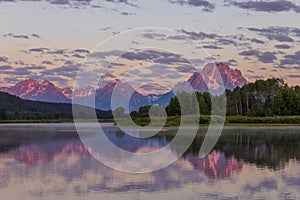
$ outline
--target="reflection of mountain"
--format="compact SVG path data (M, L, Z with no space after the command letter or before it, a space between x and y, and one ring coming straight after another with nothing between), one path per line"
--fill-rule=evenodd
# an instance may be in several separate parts
M38 184L42 190L43 195L52 194L59 186L60 194L65 194L70 190L80 191L81 194L89 194L91 191L96 192L121 192L134 191L137 189L147 192L155 192L184 187L188 183L199 183L204 180L205 175L212 177L207 171L211 170L210 166L203 164L192 155L185 159L181 159L170 166L156 172L144 174L129 174L119 172L104 166L94 159L85 148L78 139L70 139L68 140L55 140L24 144L21 143L19 147L0 153L0 179L1 181L0 188L21 188L33 182ZM160 138L149 140L149 146L141 143L138 148L133 144L129 145L123 145L122 148L131 150L139 153L152 151L167 141ZM225 167L225 171L229 171L228 166L222 165L228 161L220 160L217 170L217 174L224 174L222 167ZM29 196L36 197L41 191L32 189ZM124 137L117 133L112 139L121 141ZM214 152L210 157L214 157L219 152ZM224 178L225 176L217 176L217 178ZM16 181L17 180L22 180L22 182Z
M60 142L53 144L53 142L49 143L35 144L22 146L22 145L16 149L10 152L9 152L18 162L29 165L33 164L42 163L46 164L51 162L55 158L60 156L65 155L77 154L84 158L90 158L91 156L87 149L82 145L80 141L73 141L71 142Z
M67 141L53 142L34 144L25 145L21 145L17 148L6 152L0 153L0 158L13 158L19 163L27 165L45 165L53 163L61 157L65 156L70 158L72 155L76 155L87 162L93 162L92 156L79 140L73 140L71 141ZM241 170L243 166L243 162L238 160L233 157L227 159L224 154L216 151L213 151L204 158L200 159L190 154L185 158L185 162L191 163L197 171L198 170L203 171L208 177L213 178L221 178L230 176L233 172L237 172ZM159 146L161 142L166 141L159 139L155 139L147 142L151 145L147 147L145 143L144 146L140 145L140 147L134 147L134 145L122 145L127 150L131 150L135 149L135 151L141 153L150 152L154 150ZM77 165L82 165L82 163L77 163ZM147 151L143 151L146 147Z
M208 177L214 178L218 178L229 177L232 173L241 171L243 166L243 161L240 161L233 157L233 156L229 158L226 158L224 154L217 151L213 151L204 158L200 159L195 157L195 156L188 155L187 158L190 162L192 162L195 168L199 170L204 172Z
M258 167L265 166L276 169L284 166L284 163L295 158L300 160L299 149L300 135L294 134L287 134L284 136L280 134L281 130L277 131L272 130L266 130L262 133L251 133L251 130L246 131L250 134L230 134L231 130L227 130L221 137L216 145L215 150L206 157L202 159L197 158L197 154L202 143L204 137L197 137L191 146L189 150L185 153L184 158L188 161L192 163L195 168L205 172L210 177L217 177L217 178L229 176L234 171L238 171L242 168L243 162L239 160L247 162L255 163ZM24 137L20 137L21 132L15 136L8 134L2 135L0 146L1 151L0 156L13 157L19 162L26 164L32 164L41 162L48 163L53 159L58 156L75 153L82 157L90 158L90 154L84 147L78 138L73 136L68 139L64 137L71 137L61 133L59 138L55 139L54 136L57 137L57 134L47 138L43 136L43 140L36 139L32 136ZM124 149L131 152L136 152L145 147L152 149L160 148L168 144L172 137L168 136L159 136L149 139L135 138L116 130L113 135L110 131L107 135L110 140L115 144ZM38 133L38 137L42 137L42 133ZM172 151L176 152L176 146ZM29 141L38 141L33 143ZM13 139L17 137L21 139Z
M85 164L89 162L94 162L92 157L88 150L83 145L79 139L73 136L73 138L65 139L58 139L57 141L52 139L50 141L44 140L36 140L40 142L34 143L22 144L22 142L15 147L10 150L0 153L0 158L14 158L16 162L30 166L31 165L50 165L58 160L62 157L68 157L75 155L86 161ZM243 163L244 162L236 160L232 155L230 158L226 158L222 152L214 151L201 160L196 156L192 154L187 154L183 161L194 166L195 169L202 171L209 177L214 178L221 178L230 176L234 171L238 171L242 169ZM143 153L152 151L167 145L170 138L165 136L155 137L148 139L137 138L126 135L119 131L107 133L107 135L112 142L127 151ZM84 163L77 163L78 165L82 165Z
M84 147L74 132L74 127L70 125L56 125L56 128L51 125L35 125L34 129L29 125L14 125L14 127L0 127L1 138L0 143L0 188L4 190L15 190L15 188L30 189L30 198L42 198L41 194L46 195L56 193L61 195L76 191L81 195L86 195L96 192L100 193L111 192L117 193L140 190L144 192L156 192L181 189L190 184L199 184L199 188L207 184L207 179L219 179L215 182L231 180L238 178L244 178L250 167L256 171L256 165L265 164L265 165L286 163L292 159L299 159L299 140L299 134L289 134L288 130L284 135L270 129L271 136L266 130L261 130L255 133L249 132L247 137L243 130L225 130L214 150L203 159L198 158L199 148L203 140L202 136L197 137L191 147L183 157L168 167L152 173L142 174L129 174L116 171L104 166L94 159ZM123 149L134 152L149 152L166 145L173 136L163 134L147 139L138 139L132 140L125 134L112 129L107 134L112 141ZM244 167L249 162L257 164L245 169ZM172 147L172 152L176 154L176 147ZM32 187L33 183L40 187ZM270 154L267 152L275 152Z
M226 176L228 175L220 170L224 169L231 170L239 170L241 162L239 160L254 163L259 167L267 166L271 168L277 169L284 166L290 159L300 159L300 134L292 134L294 129L287 130L285 135L281 135L282 129L261 129L258 133L256 129L248 129L246 134L241 130L229 129L224 131L215 147L215 150L204 159L198 159L197 155L200 147L203 141L203 136L198 136L188 150L183 156L195 166L195 167L204 171L211 177L218 177ZM14 134L10 133L8 128L1 131L0 151L0 155L8 155L15 158L19 161L25 163L36 163L41 161L47 163L51 162L51 159L65 153L74 153L84 157L89 157L89 153L83 146L73 130L75 126L71 125L66 130L59 126L54 129L49 127L44 130L38 127L34 129L30 129L34 135L28 133L22 134L29 126L23 124L21 129L16 129ZM108 131L107 136L114 144L130 152L136 152L145 147L152 149L160 148L168 144L173 137L168 135L161 135L146 139L132 137L115 128L111 129L103 128ZM172 147L172 151L177 152L176 147ZM51 132L63 131L58 134ZM211 170L212 176L207 172Z

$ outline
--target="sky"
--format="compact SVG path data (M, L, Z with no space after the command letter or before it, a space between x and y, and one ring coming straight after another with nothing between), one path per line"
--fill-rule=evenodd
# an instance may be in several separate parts
M91 74L99 76L105 67L105 81L123 76L135 81L141 81L152 71L152 83L167 78L177 80L176 74L183 72L181 80L188 78L186 73L191 71L188 65L182 59L190 61L200 69L208 62L223 62L240 70L249 82L274 77L282 78L290 85L300 84L300 3L295 0L215 0L209 1L199 0L56 0L0 0L0 86L8 86L29 78L35 79L39 81L48 80L61 87L72 87L79 70L88 63L93 63L94 68ZM156 57L157 52L172 52L172 61L169 56ZM170 68L177 67L176 73L162 70L166 65ZM146 49L147 54L141 54L141 49ZM88 62L96 57L98 62ZM152 52L148 47L152 46L156 47ZM144 66L140 70L134 66ZM100 45L103 41L107 41L104 45ZM109 61L111 67L106 68ZM159 28L144 28L146 27L161 27ZM126 76L122 71L127 70ZM180 53L180 57L174 56ZM119 62L110 63L116 60Z

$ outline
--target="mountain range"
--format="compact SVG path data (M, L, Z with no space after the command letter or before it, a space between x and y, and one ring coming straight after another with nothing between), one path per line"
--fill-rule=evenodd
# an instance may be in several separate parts
M65 103L70 102L70 93L72 93L72 89L68 88L61 89L57 87L52 83L46 80L44 82L40 83L37 81L33 79L27 79L27 80L20 82L15 85L11 87L2 87L1 86L0 91L9 93L9 94L17 96L23 99L39 101L50 102L61 103Z
M95 104L97 109L106 110L111 110L111 100L114 90L114 94L118 95L117 103L125 108L124 99L128 99L129 101L130 111L137 110L140 106L159 104L165 106L169 103L170 99L178 93L185 91L186 92L191 92L195 91L200 92L209 92L217 94L222 88L221 86L223 81L225 89L232 90L237 87L241 87L247 84L248 82L243 76L241 72L237 69L232 69L227 64L219 63L215 65L218 69L217 71L214 64L209 64L204 68L202 72L194 72L190 78L186 81L176 84L172 90L164 94L153 94L143 95L134 89L130 84L122 82L118 79L113 80L105 85L104 87L96 89L90 86L74 91L70 88L59 88L52 83L46 80L41 83L33 79L28 79L10 87L0 87L0 91L8 93L19 97L23 99L47 102L60 103L71 103L74 96L79 97L84 105L90 106L86 99L91 96L95 95Z

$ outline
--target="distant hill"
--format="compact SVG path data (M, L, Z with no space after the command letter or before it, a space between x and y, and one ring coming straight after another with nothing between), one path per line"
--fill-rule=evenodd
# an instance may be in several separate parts
M36 101L28 100L24 100L16 96L8 94L9 93L0 92L0 100L1 98L0 104L0 108L3 108L8 112L22 111L27 112L43 112L48 113L53 112L68 113L72 113L72 104L64 103L52 103ZM107 118L111 117L111 112L109 111L105 111L97 110L97 116L100 118ZM82 106L82 108L88 108L83 106Z

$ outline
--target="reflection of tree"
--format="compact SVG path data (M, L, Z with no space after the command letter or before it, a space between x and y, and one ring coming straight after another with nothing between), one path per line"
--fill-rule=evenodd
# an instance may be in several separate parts
M5 157L12 157L19 163L24 164L27 166L34 166L39 164L46 165L50 165L60 159L64 157L69 158L68 162L72 161L72 157L75 155L85 160L86 164L89 162L94 162L92 156L79 140L69 140L71 141L64 140L66 141L52 142L54 141L35 144L29 144L21 145L17 148L7 152L3 152L0 154L0 158L4 156ZM237 172L241 170L243 166L243 162L236 159L234 157L226 158L224 154L218 151L214 151L207 156L206 158L200 159L192 154L187 154L184 159L185 162L190 163L194 166L194 168L202 172L206 175L211 178L221 178L230 176L233 172ZM151 152L158 149L158 145L165 144L166 139L163 137L154 137L151 139L147 140L147 143L143 143L143 145L135 144L127 145L123 145L123 148L130 151L142 153ZM123 132L119 131L115 133L116 139L124 142L126 136ZM67 163L67 165L72 164L72 163Z
M281 129L226 129L222 134L213 151L206 158L202 160L197 157L204 138L205 134L199 134L183 156L187 160L193 163L195 168L202 170L212 177L222 177L230 175L230 172L240 170L242 161L252 163L259 167L267 167L276 170L284 167L289 160L293 159L300 160L300 134L297 133L297 130ZM52 162L52 159L63 154L70 154L74 153L78 154L82 157L90 157L89 153L82 144L78 138L69 137L65 138L61 133L58 139L51 138L47 139L43 142L30 142L27 140L32 140L32 136L27 139L21 139L12 141L3 136L0 145L0 156L9 155L13 157L19 162L26 164L34 164L40 162L47 163ZM144 147L154 148L159 148L168 144L174 137L176 130L172 130L161 133L148 139L136 138L129 136L119 130L114 132L116 134L107 134L108 138L115 144L128 151L135 152ZM209 165L218 168L217 173L206 172L207 168L203 169L203 165L207 166ZM180 148L176 145L171 145L172 152L180 152ZM222 169L227 169L229 172L222 172ZM210 161L217 159L215 163ZM9 135L7 138L11 138Z
M244 160L246 162L253 163L260 167L267 167L276 170L285 167L286 163L291 159L300 160L300 134L295 133L291 130L286 129L280 130L276 129L272 130L265 130L261 129L258 131L254 129L244 130L236 130L225 130L219 139L214 149L223 152L227 158L234 156L238 159ZM204 139L204 135L198 135L195 139L193 143L190 147L185 154L186 155L192 154L193 155L198 155L201 145Z
M0 108L0 120L5 120L6 118L6 114L7 116L6 111L6 110L2 108Z
M262 133L251 133L228 136L226 135L222 137L216 148L220 148L220 150L224 151L226 155L234 155L239 158L251 163L255 163L259 167L267 167L276 170L284 168L286 164L290 159L300 160L300 134L290 134L285 129L285 133L281 133L281 131L265 131Z

